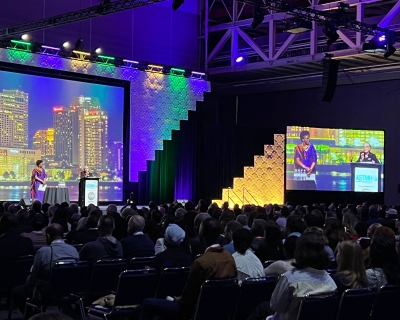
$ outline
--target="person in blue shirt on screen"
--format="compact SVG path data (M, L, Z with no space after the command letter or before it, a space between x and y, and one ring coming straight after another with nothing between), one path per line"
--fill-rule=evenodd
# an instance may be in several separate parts
M314 146L310 142L310 135L309 131L305 130L300 132L300 138L302 143L297 146L294 151L294 159L295 169L304 170L309 177L316 172L317 156L316 150Z
M371 145L367 142L365 142L363 146L363 150L360 154L358 159L357 162L365 162L376 163L380 163L380 161L379 161L374 153L370 152L371 148Z

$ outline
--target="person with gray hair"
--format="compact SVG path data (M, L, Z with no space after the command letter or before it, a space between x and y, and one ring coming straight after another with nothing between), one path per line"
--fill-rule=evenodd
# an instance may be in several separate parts
M143 230L145 225L145 221L143 217L137 214L131 217L128 224L128 229L127 231L129 236L121 240L121 242L123 249L123 255L125 259L131 259L134 257L146 257L154 255L154 243L151 239L144 235Z
M243 227L244 228L250 230L250 227L247 225L248 221L246 214L240 214L236 217L236 221L242 225Z
M106 214L114 219L115 227L113 231L112 236L116 238L117 240L121 240L127 236L127 231L128 223L126 219L121 216L118 212L118 207L114 204L109 204L106 210ZM129 213L129 211L126 212Z

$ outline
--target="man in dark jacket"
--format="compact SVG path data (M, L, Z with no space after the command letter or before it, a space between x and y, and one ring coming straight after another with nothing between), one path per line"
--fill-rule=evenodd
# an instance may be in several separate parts
M94 264L97 261L102 259L119 258L123 258L123 251L121 243L117 239L112 236L113 231L115 227L114 220L111 216L101 216L98 222L97 230L100 237L95 241L89 242L84 245L80 251L79 254L81 260L87 260L90 264Z
M135 257L146 257L154 255L154 242L143 233L143 230L145 225L145 221L143 217L137 214L131 217L129 221L128 228L128 232L129 236L121 240L123 251L124 258L129 260Z

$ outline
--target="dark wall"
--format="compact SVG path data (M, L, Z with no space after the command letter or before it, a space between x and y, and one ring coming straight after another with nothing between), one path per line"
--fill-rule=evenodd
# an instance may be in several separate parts
M400 181L400 174L398 167L400 160L400 136L399 132L400 126L400 80L338 86L333 100L329 103L323 102L318 99L319 88L238 96L238 108L236 108L235 97L220 97L219 113L232 124L237 119L237 125L242 126L256 127L277 128L279 133L285 133L287 125L299 125L321 127L385 130L385 203L390 204L400 203L400 196L397 192Z

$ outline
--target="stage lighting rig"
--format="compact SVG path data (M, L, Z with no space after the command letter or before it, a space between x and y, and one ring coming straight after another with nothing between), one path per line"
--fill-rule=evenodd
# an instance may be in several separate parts
M251 26L254 30L256 28L263 22L264 18L264 13L262 9L258 6L254 6L253 9L253 20Z

